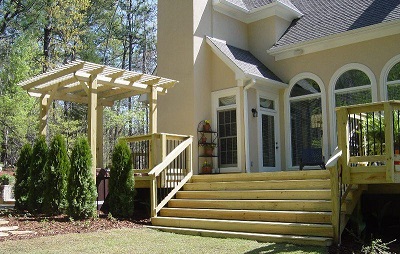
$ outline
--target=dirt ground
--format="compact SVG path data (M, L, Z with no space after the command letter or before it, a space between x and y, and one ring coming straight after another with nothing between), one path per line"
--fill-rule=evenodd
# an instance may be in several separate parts
M127 220L122 220L111 217L109 217L105 214L100 213L98 218L86 220L70 220L66 215L54 216L50 217L46 216L39 216L35 217L25 214L16 213L13 209L2 209L0 212L0 219L9 220L8 224L2 226L19 226L18 231L34 231L34 234L16 235L12 235L5 237L0 237L0 241L26 239L44 236L50 236L59 234L78 233L97 232L95 231L123 228L139 228L150 223L150 219L146 218L138 213L134 218Z

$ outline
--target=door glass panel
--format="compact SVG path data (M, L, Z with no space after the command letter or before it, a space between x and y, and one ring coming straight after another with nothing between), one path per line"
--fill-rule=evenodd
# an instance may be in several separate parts
M274 122L275 120L273 115L262 114L262 139L263 163L263 167L275 167L276 165L275 154L275 126Z
M263 98L260 98L260 106L261 108L270 109L274 110L275 109L274 105L274 101L272 100L267 99Z
M219 143L220 149L219 153L220 157L220 164L221 168L232 167L237 167L237 146L236 109L228 109L230 110L218 111L218 124L219 138L220 142Z

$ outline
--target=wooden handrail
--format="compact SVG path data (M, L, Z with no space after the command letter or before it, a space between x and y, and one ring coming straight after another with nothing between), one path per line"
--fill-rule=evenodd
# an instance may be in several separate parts
M158 212L170 201L183 186L186 183L190 180L193 174L192 163L192 152L193 136L173 135L169 137L178 138L180 139L171 139L166 136L170 134L160 134L162 142L162 158L163 156L162 162L153 168L148 174L150 178L151 210L151 217L156 217ZM184 153L186 151L186 172L183 178L173 186L174 188L158 203L157 204L158 197L158 193L157 189L159 183L161 188L163 188L163 181L169 181L166 179L168 167L177 158ZM166 140L181 140L182 137L186 139L177 146L167 155L165 155L166 151L165 146Z
M338 160L342 154L342 150L341 150L337 148L336 148L333 154L328 160L326 164L327 169L328 168L333 167L337 165Z
M167 155L163 161L152 169L148 174L153 177L157 177L164 169L165 168L180 154L193 142L193 137L191 136L190 135L187 139L180 144L172 151Z
M124 138L126 142L136 142L140 141L151 140L151 139L154 134L146 134L144 135L140 135L136 136L126 137Z

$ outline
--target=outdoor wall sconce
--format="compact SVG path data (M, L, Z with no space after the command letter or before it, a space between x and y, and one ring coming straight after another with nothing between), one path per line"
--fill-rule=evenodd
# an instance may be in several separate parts
M251 110L253 117L258 117L258 113L256 109L254 108L251 109Z

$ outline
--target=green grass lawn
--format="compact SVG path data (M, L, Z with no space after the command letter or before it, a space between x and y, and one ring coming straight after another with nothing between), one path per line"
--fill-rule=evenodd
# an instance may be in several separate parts
M7 241L0 243L0 253L73 253L175 253L268 253L274 254L277 253L328 253L327 248L319 247L299 246L288 244L261 243L254 241L235 239L225 239L183 235L161 232L145 228L138 229L125 229L111 230L92 233L59 235L50 237L41 237L27 240L11 241Z

